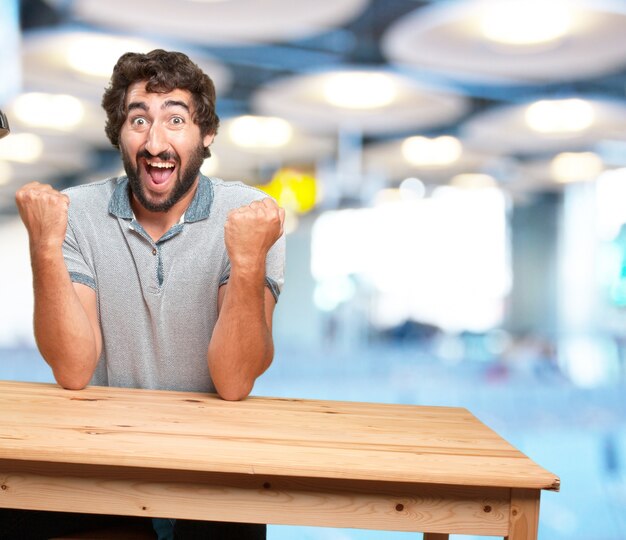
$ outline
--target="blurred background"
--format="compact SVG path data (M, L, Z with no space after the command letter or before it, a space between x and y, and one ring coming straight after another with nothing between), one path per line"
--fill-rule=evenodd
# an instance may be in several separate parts
M0 379L52 381L51 373L35 349L32 331L32 292L26 233L17 215L13 194L24 183L35 180L62 188L120 174L121 161L106 139L100 99L115 61L124 51L183 50L214 79L222 125L204 173L257 186L276 197L287 210L287 276L275 318L276 360L253 390L260 395L465 407L544 467L561 476L562 492L542 494L540 537L547 540L614 540L626 538L626 362L626 2L617 0L433 1L397 0L1 0L0 5L0 107L10 120L11 134L0 141ZM415 539L415 534L271 526L270 540Z

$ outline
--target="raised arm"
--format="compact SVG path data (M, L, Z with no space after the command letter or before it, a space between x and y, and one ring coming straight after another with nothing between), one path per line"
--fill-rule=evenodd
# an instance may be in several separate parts
M68 221L69 198L50 186L34 182L24 186L16 194L16 201L20 215L28 231L33 276L34 298L34 332L38 347L46 362L51 366L56 381L62 386L69 389L81 389L87 385L95 369L101 351L102 343L97 314L96 293L87 286L72 283L64 261L62 249Z
M230 280L220 288L218 305L219 315L208 349L208 365L216 389L222 398L229 400L239 400L245 398L252 389L256 378L268 368L273 358L274 350L272 335L272 318L275 302L273 295L265 284L265 265L268 252L283 233L284 212L272 199L266 198L230 212L225 227L225 241L231 265Z

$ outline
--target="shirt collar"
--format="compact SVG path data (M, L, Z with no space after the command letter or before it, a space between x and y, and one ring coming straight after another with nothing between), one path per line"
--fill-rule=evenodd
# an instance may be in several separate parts
M213 186L210 179L201 174L195 194L190 204L183 215L184 222L188 223L202 220L208 218L213 200ZM132 220L134 216L130 202L130 192L128 184L128 177L122 176L117 179L116 186L110 199L109 206L109 213L120 218Z

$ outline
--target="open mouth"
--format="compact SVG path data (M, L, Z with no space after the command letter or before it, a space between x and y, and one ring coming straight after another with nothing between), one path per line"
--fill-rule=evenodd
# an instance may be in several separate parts
M172 162L150 161L145 161L145 168L148 175L152 182L157 185L165 184L175 170L176 164Z

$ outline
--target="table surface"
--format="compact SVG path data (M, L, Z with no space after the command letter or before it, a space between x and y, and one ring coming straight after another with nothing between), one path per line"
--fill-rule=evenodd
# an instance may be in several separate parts
M211 394L96 387L75 391L64 390L53 384L0 382L0 459L55 463L83 464L243 474L474 486L490 486L558 490L559 478L541 467L504 440L465 409L455 408L253 397L240 402L226 402Z

